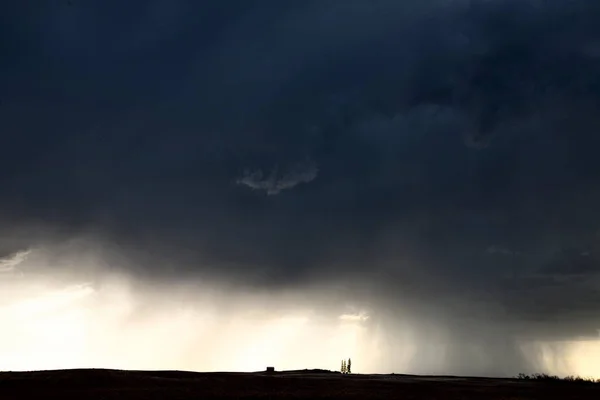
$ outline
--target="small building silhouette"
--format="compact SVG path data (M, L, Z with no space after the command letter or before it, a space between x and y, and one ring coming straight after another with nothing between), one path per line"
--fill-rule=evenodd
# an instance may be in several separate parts
M266 371L267 373L271 373L275 372L275 368L272 366L268 366L267 368L266 366Z

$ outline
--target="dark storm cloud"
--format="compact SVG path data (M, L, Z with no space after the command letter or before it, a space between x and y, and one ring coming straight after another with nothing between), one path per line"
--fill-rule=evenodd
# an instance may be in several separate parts
M34 8L17 1L0 6L2 43L0 124L3 236L16 227L40 242L52 237L51 228L62 238L90 231L141 260L150 276L204 273L263 287L283 287L341 278L364 288L359 297L389 315L406 306L443 320L452 336L474 338L487 320L479 314L492 313L501 323L526 324L534 332L583 336L592 330L591 313L600 306L596 286L558 282L552 292L541 279L528 279L562 248L592 242L600 225L598 106L600 101L599 4L593 1L360 1L162 2L73 1ZM552 316L564 311L576 321L547 327ZM8 247L10 254L33 245L25 239ZM189 266L165 271L158 259ZM576 270L595 271L595 256ZM463 314L475 315L473 325L458 323ZM498 338L497 355L513 345ZM568 296L552 302L560 290Z

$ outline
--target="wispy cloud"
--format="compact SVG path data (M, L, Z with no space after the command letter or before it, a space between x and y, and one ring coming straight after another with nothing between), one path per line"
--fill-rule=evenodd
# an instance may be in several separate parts
M343 321L354 322L363 322L369 319L369 315L365 314L367 313L359 313L343 314L339 316L339 319Z
M23 262L27 258L31 252L31 250L23 250L25 251L20 251L13 254L7 257L0 258L0 273L5 272L11 272L15 270L17 266Z
M236 180L236 183L243 185L255 190L262 190L266 191L267 195L275 195L286 189L290 189L302 183L307 183L312 181L317 177L318 169L315 163L311 161L296 164L288 170L282 172L277 165L267 173L260 169L254 170L247 169L242 176Z

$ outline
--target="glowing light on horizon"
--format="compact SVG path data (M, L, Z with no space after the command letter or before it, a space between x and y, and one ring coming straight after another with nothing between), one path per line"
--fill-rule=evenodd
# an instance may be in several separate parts
M4 329L0 334L0 370L27 370L96 367L132 369L169 369L254 371L263 369L267 365L276 365L278 369L296 369L313 368L338 369L338 359L358 354L366 333L360 323L368 318L363 315L316 323L311 312L296 311L281 315L240 310L227 315L218 315L209 305L200 303L181 304L178 308L152 301L148 308L138 306L126 285L104 285L100 290L87 283L69 285L59 288L30 282L22 288L22 295L16 300L0 306L0 320ZM139 294L137 302L141 304L150 300ZM46 291L40 293L40 287L46 287Z
M573 340L569 341L535 342L523 347L526 354L537 354L541 370L535 372L543 372L564 377L567 376L578 376L588 378L600 379L600 340Z
M29 272L38 270L28 256L19 255L5 260L5 268L0 278L0 370L24 370L69 368L170 369L208 371L256 371L273 364L278 370L314 368L339 370L339 360L352 357L354 373L444 373L448 367L444 362L444 353L448 345L443 330L437 332L435 323L412 326L409 315L390 332L379 327L376 316L358 308L332 313L335 308L320 310L317 302L311 307L288 307L306 296L305 292L262 297L258 294L229 292L224 286L204 284L202 290L182 284L138 286L130 279L102 271L82 276L99 276L98 281L62 281L53 275ZM535 343L525 346L526 354L540 363L541 372L600 378L600 339L593 341L576 341L557 343ZM428 346L424 356L415 361L415 356L424 344ZM323 293L331 293L325 288L319 288L314 294ZM494 361L478 360L483 366Z

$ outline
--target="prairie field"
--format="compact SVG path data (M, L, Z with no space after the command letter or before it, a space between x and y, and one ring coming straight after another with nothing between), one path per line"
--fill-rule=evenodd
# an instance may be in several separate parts
M132 371L97 369L81 369L77 370L66 370L0 373L0 400L53 399L150 399L169 399L176 400L210 398L272 399L277 398L304 399L452 399L521 400L557 398L562 399L600 399L600 384L587 382L439 376L419 376L392 374L386 375L381 374L375 375L357 374L345 375L335 372L315 370L290 371L270 373L259 372L251 373L217 372L207 373L176 371Z

